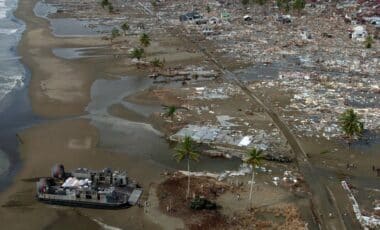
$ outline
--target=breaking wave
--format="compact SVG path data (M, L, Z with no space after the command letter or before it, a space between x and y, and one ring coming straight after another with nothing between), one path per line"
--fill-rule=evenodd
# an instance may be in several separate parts
M12 12L16 9L17 5L17 0L0 0L0 105L5 96L11 92L16 89L22 88L25 84L25 71L24 66L20 63L19 58L16 52L16 48L18 44L21 34L25 27L23 23L13 16Z

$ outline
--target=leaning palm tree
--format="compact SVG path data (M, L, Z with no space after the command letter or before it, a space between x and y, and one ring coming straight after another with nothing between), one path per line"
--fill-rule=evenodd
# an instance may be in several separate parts
M186 198L187 200L190 196L190 160L197 161L199 160L199 154L195 149L195 143L191 137L189 136L185 136L185 138L180 142L175 150L176 152L174 156L178 162L179 162L185 159L187 160L188 177L187 190L186 194Z
M148 47L150 44L151 39L150 38L148 34L144 33L142 35L141 33L140 40L140 44L144 47Z
M252 169L252 176L251 181L249 198L250 204L251 206L252 200L252 195L254 180L254 170L255 166L259 166L261 163L263 159L262 152L263 154L263 151L259 149L253 148L247 152L247 157L245 161L247 164L251 165Z
M351 143L353 138L356 137L361 137L362 134L364 129L364 123L360 121L361 117L356 113L355 113L353 109L347 109L340 117L339 119L342 130L349 140L349 143Z

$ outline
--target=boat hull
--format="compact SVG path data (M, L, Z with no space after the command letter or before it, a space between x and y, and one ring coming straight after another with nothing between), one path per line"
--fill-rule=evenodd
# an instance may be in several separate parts
M37 200L44 203L54 205L60 205L65 206L78 207L96 209L123 209L128 208L131 206L127 203L115 204L102 204L90 202L77 201L73 200L65 200L49 199L36 197Z

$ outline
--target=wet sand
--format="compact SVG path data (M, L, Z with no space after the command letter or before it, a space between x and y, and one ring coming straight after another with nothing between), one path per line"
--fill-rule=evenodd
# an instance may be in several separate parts
M127 169L130 177L136 180L148 191L150 183L160 181L160 172L164 170L161 166L138 155L115 154L98 148L99 136L97 129L91 125L89 119L74 118L86 114L85 110L90 101L90 91L92 83L99 77L105 77L107 70L112 73L115 69L126 72L127 68L121 69L122 61L91 59L83 59L72 61L57 58L52 52L53 47L68 47L101 46L110 44L98 38L56 38L51 35L48 21L35 16L32 10L34 5L38 1L21 0L15 15L26 23L27 28L19 45L19 52L22 57L22 62L29 67L31 74L29 93L33 112L37 115L50 120L25 130L19 134L21 139L20 148L21 167L10 186L0 194L0 223L6 223L7 229L65 229L68 225L73 229L96 229L102 227L95 220L117 227L127 229L158 229L159 227L147 220L141 208L135 207L128 209L115 211L96 210L76 208L51 206L39 203L35 199L35 178L49 175L50 167L57 162L63 163L68 170L81 166L96 169L107 167ZM140 172L143 167L145 172Z

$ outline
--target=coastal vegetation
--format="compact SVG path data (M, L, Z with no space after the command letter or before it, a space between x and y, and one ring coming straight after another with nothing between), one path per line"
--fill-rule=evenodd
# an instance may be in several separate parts
M168 117L169 117L173 120L175 114L177 110L177 107L173 105L169 106L165 106L165 111L166 109L165 116Z
M260 149L253 148L247 152L247 157L245 161L247 164L251 165L252 169L252 173L250 189L249 198L250 205L252 205L252 198L253 184L255 183L254 172L254 168L257 166L261 165L263 158L262 153L264 152Z
M187 185L186 198L188 199L190 196L190 161L199 161L199 154L195 149L195 143L193 139L189 136L185 136L185 138L180 142L175 150L176 151L174 155L175 159L179 162L186 159L187 163L188 178Z
M112 13L114 9L113 5L110 3L109 2L108 7L109 13Z
M126 22L125 22L121 25L121 29L122 29L124 33L124 37L126 34L126 30L127 32L130 28L129 24Z
M352 142L354 138L359 138L361 137L364 130L364 123L360 121L361 117L352 109L347 109L346 111L342 113L339 119L342 131L348 139L350 144Z
M120 34L119 29L118 29L115 27L114 27L111 32L111 43L113 40L114 39L120 36Z
M148 47L150 44L151 40L148 34L145 33L141 34L140 39L140 41L139 39L141 46L146 47Z
M101 3L102 8L104 8L110 4L108 0L102 0Z
M145 52L143 48L141 48L135 47L135 49L134 47L130 53L130 57L133 59L135 59L139 60L144 56Z
M365 47L368 49L372 48L373 43L374 41L372 36L370 35L369 34L366 38L364 44L365 42Z
M161 60L157 58L153 58L155 59L150 62L151 64L154 68L154 69L156 68L160 68L162 69L165 65L165 59Z

